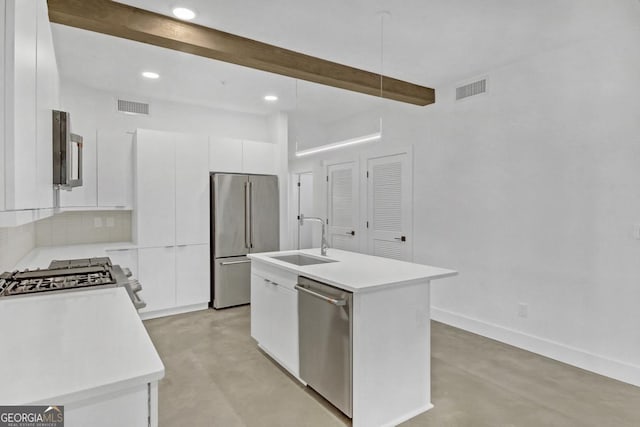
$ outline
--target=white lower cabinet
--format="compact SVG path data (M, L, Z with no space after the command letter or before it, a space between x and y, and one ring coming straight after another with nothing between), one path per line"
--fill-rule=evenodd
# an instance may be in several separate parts
M176 247L176 305L183 306L197 304L208 304L210 295L210 264L209 260L210 254L208 243L198 245L184 245Z
M139 311L142 313L156 311L175 307L176 303L176 289L175 248L171 245L170 247L150 248L142 248L138 249L138 258L139 280L142 286L141 296L147 306Z
M154 317L192 310L197 304L198 308L206 308L209 301L210 289L210 283L209 244L187 245L152 248L138 248L138 278L142 286L141 298L146 302L147 306L140 310L140 314L147 314L145 318Z
M153 403L157 400L157 382L150 385L145 384L109 395L95 397L84 401L65 404L65 425L69 427L82 427L86 426L99 427L124 426L135 427L158 426L157 405Z
M285 277L281 275L273 276L260 271L261 275L255 274L255 268L251 277L251 335L268 354L295 376L299 376L298 343L297 294L293 287L296 281L296 276Z

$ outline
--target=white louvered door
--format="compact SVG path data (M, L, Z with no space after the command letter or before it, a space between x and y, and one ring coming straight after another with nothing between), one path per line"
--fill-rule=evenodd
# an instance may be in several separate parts
M358 216L358 194L357 162L347 162L333 165L328 165L327 169L328 183L328 221L329 247L351 251L358 251L360 234L357 228Z
M411 169L408 155L404 153L395 155L368 159L367 164L368 177L367 182L367 190L368 252L373 255L409 261L412 259L412 245L410 241L411 234L412 210Z

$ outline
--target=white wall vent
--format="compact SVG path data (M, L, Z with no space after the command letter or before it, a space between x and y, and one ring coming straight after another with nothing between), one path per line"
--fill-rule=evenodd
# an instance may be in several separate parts
M456 88L456 100L460 100L465 98L483 93L485 93L487 89L487 78L481 80L464 85Z
M149 115L149 104L145 103L138 102L119 99L117 101L117 108L119 112L130 114L134 114Z

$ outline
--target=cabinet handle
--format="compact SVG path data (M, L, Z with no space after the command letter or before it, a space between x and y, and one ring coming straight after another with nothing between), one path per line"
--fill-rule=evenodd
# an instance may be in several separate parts
M355 231L351 230L353 231L349 231L345 233L345 234L353 236L355 236Z
M406 240L406 236L400 236L402 237L397 237L393 239L403 242L407 241Z
M270 284L272 284L276 286L278 286L280 285L276 282L272 281L268 279L264 279L265 283Z
M249 247L253 249L253 211L252 213L253 207L253 184L250 180L249 183Z
M242 261L237 261L221 262L221 265L225 266L226 265L230 265L246 263L250 263L252 261L250 260L240 260Z
M249 197L248 182L244 182L244 195L245 221L245 225L244 230L245 234L244 238L245 248L250 249L249 236L249 226L250 220L248 216L249 214L249 203L248 199Z

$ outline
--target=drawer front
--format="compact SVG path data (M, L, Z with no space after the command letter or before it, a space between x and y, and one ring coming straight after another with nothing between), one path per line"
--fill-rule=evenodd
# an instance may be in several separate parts
M297 275L288 271L258 261L252 260L252 273L258 276L276 283L276 284L287 288L291 290L295 290L295 286L297 282Z

